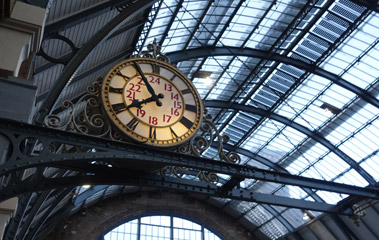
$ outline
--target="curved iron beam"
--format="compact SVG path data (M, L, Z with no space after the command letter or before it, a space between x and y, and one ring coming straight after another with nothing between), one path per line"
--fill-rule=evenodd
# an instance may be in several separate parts
M118 171L129 171L132 166L138 174L137 169L147 171L146 166L150 166L157 170L165 166L179 166L211 172L229 175L233 177L243 179L247 178L317 189L342 193L370 198L379 199L379 190L377 186L365 188L310 178L293 175L286 173L259 169L251 166L246 166L195 156L151 148L147 146L121 142L52 129L0 119L0 133L9 139L13 150L7 161L0 166L0 177L7 176L14 180L0 187L0 200L10 198L16 193L26 192L25 188L32 191L39 187L37 181L46 178L40 170L27 179L20 179L17 174L24 169L44 167L51 167L74 170L84 173L93 173L109 176ZM37 139L40 143L41 152L36 156L25 155L19 147L23 139ZM94 151L59 153L50 148L55 143L65 144L82 149L97 149ZM93 164L94 160L99 164ZM29 183L35 181L33 185Z
M178 51L165 54L171 59L169 60L174 63L192 59L207 57L212 56L243 56L263 59L275 61L294 66L298 68L302 69L327 79L340 86L356 94L362 99L378 108L379 108L379 100L375 96L361 88L345 80L339 76L314 65L306 63L302 61L293 58L278 54L273 54L269 52L261 50L249 48L245 48L231 47L228 46L224 47L205 47L190 49L183 51Z
M120 24L126 20L131 19L141 12L152 6L157 0L143 0L137 2L129 7L114 18L95 34L73 57L63 70L61 74L56 81L56 85L52 88L44 102L41 107L39 111L36 119L36 123L41 124L44 118L51 110L55 104L58 97L67 84L72 80L80 65L82 64L101 42L105 41L116 29Z
M316 131L312 131L309 129L287 118L275 113L258 108L251 106L234 103L224 101L210 100L205 102L205 106L208 107L218 108L231 109L248 112L259 115L263 117L269 118L284 124L306 135L319 143L337 155L359 173L371 186L375 186L377 183L373 177L366 171L355 161L337 147L330 142Z
M165 176L165 177L150 173L146 174L142 174L133 170L131 171L112 169L111 172L105 171L101 174L89 175L82 175L70 176L62 178L52 178L38 181L34 186L29 185L24 187L24 191L41 191L50 189L54 189L58 187L65 187L81 185L86 183L90 183L93 185L126 185L158 188L163 189L170 189L184 192L201 194L205 196L210 196L228 198L245 201L253 201L259 203L263 203L288 207L298 208L349 215L352 213L352 209L339 209L336 205L286 197L254 192L250 190L242 189L234 189L224 193L218 192L217 184L208 183L199 181L195 181L187 179L170 177ZM21 189L14 189L17 193Z

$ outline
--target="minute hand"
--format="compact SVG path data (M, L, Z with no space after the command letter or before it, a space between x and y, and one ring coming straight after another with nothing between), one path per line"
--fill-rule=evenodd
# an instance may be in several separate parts
M153 101L155 101L158 106L161 105L161 101L160 103L159 98L156 94L154 90L146 78L139 65L135 62L133 62L136 69L140 75L142 79L145 84L148 91L152 96Z

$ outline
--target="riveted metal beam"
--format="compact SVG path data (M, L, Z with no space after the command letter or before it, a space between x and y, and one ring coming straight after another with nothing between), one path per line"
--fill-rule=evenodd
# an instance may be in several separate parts
M31 125L2 119L0 123L0 133L9 139L13 152L7 161L0 166L0 177L9 176L14 179L7 185L0 186L0 199L6 199L24 192L32 191L36 188L43 187L35 184L28 184L28 181L37 181L46 178L39 170L32 178L22 179L17 179L17 172L36 167L53 167L79 171L83 173L94 173L99 174L107 172L112 176L112 171L118 171L118 169L130 170L131 166L141 165L146 166L155 166L159 169L164 166L179 166L228 175L232 177L244 179L248 178L309 188L329 191L371 198L379 199L379 189L374 187L365 188L293 175L286 173L259 169L251 166L244 166L210 159L151 148L146 146L114 141L68 132ZM23 154L20 150L20 145L24 139L36 139L40 144L42 149L38 156L31 156ZM53 153L50 148L54 143L65 144L81 148L88 148L87 152ZM93 164L93 162L103 163L103 165ZM142 170L137 168L134 170Z
M207 196L236 199L236 200L251 201L255 202L294 208L308 209L318 211L336 213L346 215L351 214L351 209L338 209L335 205L285 197L255 192L244 189L235 189L221 193L218 189L217 185L210 183L185 179L169 177L165 176L165 177L150 173L146 174L139 173L135 171L128 171L119 169L111 172L104 171L100 174L81 176L73 176L61 178L54 178L41 182L44 184L37 184L37 186L26 186L25 188L33 191L37 191L68 186L72 186L81 185L85 183L89 183L92 185L100 185L104 184L111 185L124 185L150 187L200 194Z

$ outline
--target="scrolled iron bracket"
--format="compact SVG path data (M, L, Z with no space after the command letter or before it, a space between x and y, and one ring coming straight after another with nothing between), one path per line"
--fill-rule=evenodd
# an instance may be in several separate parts
M113 127L101 109L101 102L99 94L102 79L100 76L91 86L87 87L87 92L75 104L72 102L67 100L63 102L62 109L69 109L68 114L59 115L51 114L46 116L43 123L46 127L78 133L91 136L108 138L112 140L116 140L120 141L123 140L123 136L116 130Z
M230 163L239 164L241 160L240 156L235 152L231 151L226 153L223 148L223 144L226 144L230 139L228 135L221 135L214 123L213 123L211 115L207 113L207 111L205 108L204 114L203 121L199 131L197 135L188 142L178 147L176 151L184 154L196 156L200 157L204 155L209 158L216 161L222 161ZM219 179L218 175L212 172L205 172L201 170L190 169L181 167L173 166L167 166L161 169L161 175L174 176L180 178L190 178L194 179L199 178L199 180L214 183L218 183ZM212 145L214 140L218 140L218 145L216 151L216 153L210 156L206 156L208 151ZM197 173L192 173L197 170Z

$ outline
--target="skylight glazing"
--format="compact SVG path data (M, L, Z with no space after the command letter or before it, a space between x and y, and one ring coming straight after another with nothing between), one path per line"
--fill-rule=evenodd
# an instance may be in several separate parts
M231 139L229 143L235 147L282 166L292 174L313 178L346 183L359 186L367 186L368 181L347 163L350 158L360 164L377 182L379 170L378 160L379 138L378 108L365 102L356 94L328 79L308 72L290 64L269 59L235 56L210 56L205 59L195 59L177 64L179 68L189 75L204 100L222 101L242 104L262 109L268 114L272 112L284 118L282 122L257 114L235 110L210 109L221 133L229 135ZM309 64L309 69L318 67L328 71L330 75L364 89L369 93L375 93L378 83L379 71L377 25L379 18L377 13L371 13L369 17L365 8L347 0L333 1L320 0L313 3L306 1L251 1L239 2L217 1L209 5L207 1L196 1L197 5L184 2L172 24L163 45L165 52L208 46L229 47L246 47L262 50L267 50L302 61ZM275 239L283 235L306 222L302 217L302 211L277 207L271 209L279 209L276 214L259 205L244 202L219 199L242 213L246 219L252 222L270 238ZM299 187L287 186L252 180L242 182L240 186L261 192L300 199L315 200ZM316 191L317 195L326 202L334 204L348 196L324 191ZM171 16L180 1L164 2L161 7ZM269 168L253 158L243 157L243 163L261 168ZM161 33L166 30L167 19L162 19L152 25ZM195 75L200 71L210 71L211 75L208 80ZM205 156L211 156L216 150L212 149ZM312 134L322 140L317 142ZM345 153L348 159L342 159ZM284 222L283 218L288 220L289 224ZM314 211L314 216L321 214ZM285 124L292 124L291 128Z
M277 219L275 218L273 219L262 226L261 225L260 230L266 234L266 235L272 239L275 239L289 232L289 230Z
M347 38L343 45L320 66L335 73L340 75L346 80L360 87L366 89L371 83L376 81L377 76L379 76L379 71L377 67L379 65L379 61L376 56L378 56L379 52L377 47L378 41L376 34L379 30L376 23L379 21L379 14L373 14L367 18L361 26L351 35Z

